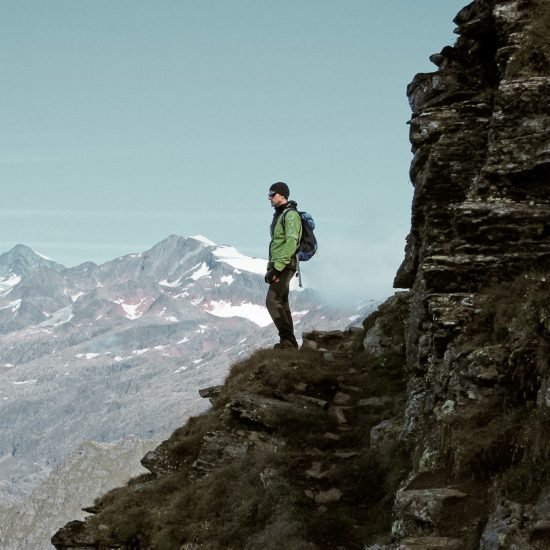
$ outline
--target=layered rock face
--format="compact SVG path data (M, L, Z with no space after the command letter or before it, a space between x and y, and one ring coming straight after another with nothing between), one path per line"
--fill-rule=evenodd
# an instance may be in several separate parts
M394 285L414 290L407 331L407 364L411 375L402 436L413 454L413 470L396 499L395 537L406 540L412 536L413 548L545 548L548 543L548 514L542 511L550 493L528 489L528 484L548 483L547 473L538 461L550 455L547 442L538 448L537 438L546 438L548 359L548 278L550 257L550 6L547 2L476 0L456 16L459 37L454 47L447 47L430 59L440 68L437 72L417 75L407 89L411 107L410 133L414 156L410 173L415 189L411 230L407 243L405 259L397 274ZM444 525L445 506L454 502L455 526ZM471 479L477 483L456 494L456 485ZM504 499L496 509L489 496ZM525 484L521 492L513 483Z
M476 294L494 284L511 280L522 274L535 277L548 271L550 264L550 37L550 7L547 2L534 0L477 0L456 15L459 37L454 47L447 47L430 58L440 67L437 72L417 75L407 89L413 115L409 125L414 157L411 167L411 178L415 187L411 231L407 240L406 257L395 278L394 286L412 288L414 296L408 332L408 365L428 381L439 397L456 397L442 379L456 370L448 354L453 338L462 331L458 329L472 317Z
M458 42L432 56L437 72L417 75L407 90L413 113L410 125L414 157L410 171L415 193L405 259L395 278L395 287L411 289L395 296L364 322L362 334L309 335L304 351L294 356L263 351L234 368L225 386L205 393L214 403L212 412L181 429L142 462L152 474L96 501L96 516L68 525L53 538L56 548L249 548L409 550L542 550L550 547L550 159L550 4L542 0L476 0L456 15Z
M431 58L440 68L438 72L417 75L407 90L413 114L410 124L414 157L411 167L411 178L415 187L411 233L408 239L406 258L395 279L396 287L413 287L420 295L432 292L473 292L488 282L506 279L530 266L537 267L550 264L548 181L550 175L549 38L538 35L550 29L547 3L535 1L485 1L479 0L464 8L457 16L459 38L454 47L447 47Z

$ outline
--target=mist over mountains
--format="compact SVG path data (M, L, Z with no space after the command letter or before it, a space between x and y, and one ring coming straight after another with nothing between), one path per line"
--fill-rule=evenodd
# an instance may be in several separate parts
M263 280L266 260L244 256L231 246L218 245L201 236L188 238L172 235L143 253L127 255L101 265L90 262L68 269L20 244L0 257L0 489L4 509L21 507L32 491L37 492L46 476L85 440L108 444L130 436L139 440L158 440L209 405L198 394L198 389L221 383L229 366L261 347L270 347L278 338L264 305L266 286ZM323 305L313 289L294 290L290 297L298 336L304 331L343 328L364 317L375 305L369 302L355 311L338 311ZM10 527L3 520L0 507L0 534L5 538ZM90 468L86 476L101 475Z

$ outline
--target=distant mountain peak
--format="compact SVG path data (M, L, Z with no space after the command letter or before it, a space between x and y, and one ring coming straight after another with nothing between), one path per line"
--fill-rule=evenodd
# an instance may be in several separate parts
M29 247L25 245L21 244L17 244L9 251L6 254L13 256L25 256L25 257L38 255Z
M26 276L40 267L47 267L56 271L65 270L64 266L42 255L37 253L28 246L21 244L17 244L12 249L5 253L0 255L0 276L5 276L9 274L15 274L21 276Z
M163 279L172 281L178 279L181 275L181 270L183 265L191 262L190 267L198 267L204 264L210 268L219 263L226 264L239 272L246 272L263 275L267 264L267 260L246 256L232 246L215 243L203 235L198 234L190 237L171 235L156 244L142 255L142 273L149 274L154 273Z

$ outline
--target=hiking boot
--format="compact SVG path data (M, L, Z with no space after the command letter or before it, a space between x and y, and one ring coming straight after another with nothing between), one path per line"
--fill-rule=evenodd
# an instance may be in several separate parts
M292 342L289 340L282 340L282 341L278 343L273 346L274 349L296 349L297 351L298 347L296 343L296 345Z

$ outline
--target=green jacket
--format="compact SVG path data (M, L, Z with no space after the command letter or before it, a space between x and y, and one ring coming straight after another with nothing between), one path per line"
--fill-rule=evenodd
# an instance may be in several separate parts
M281 271L286 267L296 270L297 262L295 255L301 238L302 226L300 215L295 209L297 205L294 201L289 201L282 207L276 209L271 227L271 240L269 248L269 258L268 269L274 267L277 271ZM284 215L284 226L283 223L283 212L289 208L291 209Z

